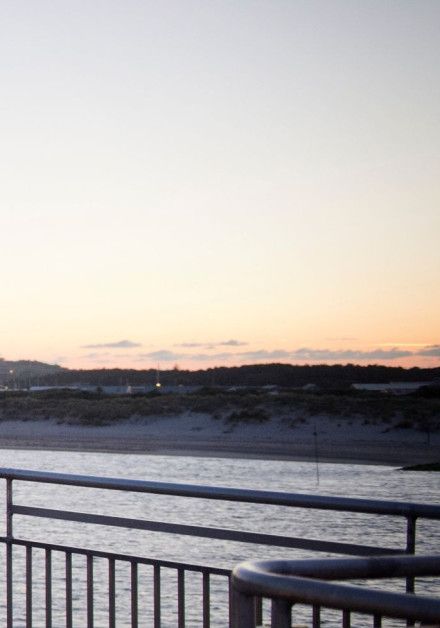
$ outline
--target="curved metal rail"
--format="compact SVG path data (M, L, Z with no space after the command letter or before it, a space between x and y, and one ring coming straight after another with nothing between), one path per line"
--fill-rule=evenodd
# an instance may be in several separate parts
M255 628L255 597L267 597L272 599L272 626L278 628L291 628L291 607L295 602L314 606L314 625L319 626L319 609L323 607L340 610L345 613L344 625L350 625L348 612L358 612L373 615L377 626L382 616L417 621L436 622L436 626L440 625L440 600L429 597L396 593L350 585L330 583L329 580L338 580L427 576L440 576L440 556L386 556L364 559L334 559L291 561L259 561L242 563L232 571L233 610L233 628Z

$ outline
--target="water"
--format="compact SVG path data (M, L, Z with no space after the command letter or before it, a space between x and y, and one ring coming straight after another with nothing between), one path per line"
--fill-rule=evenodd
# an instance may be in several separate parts
M174 456L155 456L97 453L0 450L0 466L102 476L319 494L439 503L440 474L407 472L381 466L321 464L318 484L315 464L301 462ZM298 509L126 493L28 483L14 483L14 499L16 503L190 524L223 527L285 535L404 548L406 540L405 522L397 518ZM83 546L144 556L231 568L243 560L257 558L299 558L313 556L311 552L192 538L62 522L15 517L13 533L16 537L77 546ZM440 524L435 522L421 522L418 526L417 547L419 553L437 553L440 547ZM143 566L140 572L140 626L151 626L151 571ZM117 575L119 588L118 627L129 626L129 569L121 566ZM76 586L75 590L76 626L85 626L85 572L81 559L75 560ZM99 577L107 567L96 561L96 626L106 626L105 587ZM54 561L54 626L63 625L62 565ZM25 557L17 553L15 606L17 610L14 627L24 626L24 589L19 567ZM188 582L188 626L200 626L198 582ZM225 626L225 582L213 580L213 589L222 592L218 599L213 593L214 626ZM162 583L165 594L164 626L176 625L172 604L176 583L171 575ZM34 626L44 625L44 589L36 576L34 586ZM34 574L43 571L44 557L36 552ZM420 585L428 593L439 593L434 582L427 580ZM0 609L0 625L4 625L4 605ZM4 507L4 495L0 495L0 506ZM4 527L4 510L0 515Z

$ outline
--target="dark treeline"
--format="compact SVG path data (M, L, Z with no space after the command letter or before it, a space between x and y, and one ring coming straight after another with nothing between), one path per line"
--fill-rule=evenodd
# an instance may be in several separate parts
M302 365L276 364L252 365L233 367L220 367L194 371L175 369L160 371L160 382L164 385L198 385L210 387L221 386L253 386L276 385L286 387L298 387L311 384L328 389L344 389L355 383L424 382L440 381L440 368L425 369L416 367L409 369L376 365L362 366L350 364L344 365ZM48 385L68 385L77 383L98 385L154 385L157 377L156 369L141 370L129 369L109 369L77 370L62 369L30 377L33 384Z

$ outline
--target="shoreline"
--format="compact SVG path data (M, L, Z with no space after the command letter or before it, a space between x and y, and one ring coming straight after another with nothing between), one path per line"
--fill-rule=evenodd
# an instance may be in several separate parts
M0 422L0 449L108 453L146 455L166 455L277 460L349 464L379 465L396 467L435 462L440 459L440 434L431 435L429 444L425 435L415 430L396 430L382 425L368 425L355 420L339 425L325 416L317 417L292 429L280 420L275 419L263 424L239 424L231 427L206 415L189 414L184 416L152 417L123 422L105 426L84 426L48 420L44 421L22 420Z
M0 441L0 450L46 451L74 452L104 454L159 456L180 456L185 457L249 459L298 462L316 463L316 459L311 453L301 452L273 451L253 450L211 449L205 448L189 449L177 447L173 448L164 444L150 449L136 449L124 447L114 447L79 444L77 446L69 443L25 443L13 444ZM355 457L354 452L344 454L330 455L319 455L318 464L341 464L371 466L382 466L396 468L402 468L410 465L423 463L414 463L414 458L399 458L392 460L385 460L378 455L372 454L367 456ZM440 453L432 457L432 464L440 459Z

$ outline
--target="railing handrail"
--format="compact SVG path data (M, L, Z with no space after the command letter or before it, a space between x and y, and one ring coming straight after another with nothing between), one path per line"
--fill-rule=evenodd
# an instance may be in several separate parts
M375 590L351 585L330 583L326 580L332 580L429 576L440 576L440 556L386 556L378 558L360 559L334 559L287 561L251 561L240 564L232 572L231 581L233 590L235 626L242 628L253 627L254 596L270 598L276 602L274 607L276 613L278 601L283 616L288 617L289 611L284 604L302 603L321 607L358 612L390 617L437 622L440 618L440 600L430 597Z
M234 586L241 592L256 595L275 594L279 597L289 597L292 592L290 582L297 582L293 578L303 578L321 580L340 580L394 578L426 576L440 576L440 555L420 555L414 556L400 555L363 558L354 558L283 560L249 561L244 562L234 568L232 575Z
M224 487L173 483L71 474L7 468L0 468L0 479L75 486L79 487L103 489L207 499L303 508L363 513L368 514L401 516L408 518L420 518L440 520L440 505L436 505L419 503L317 495Z

